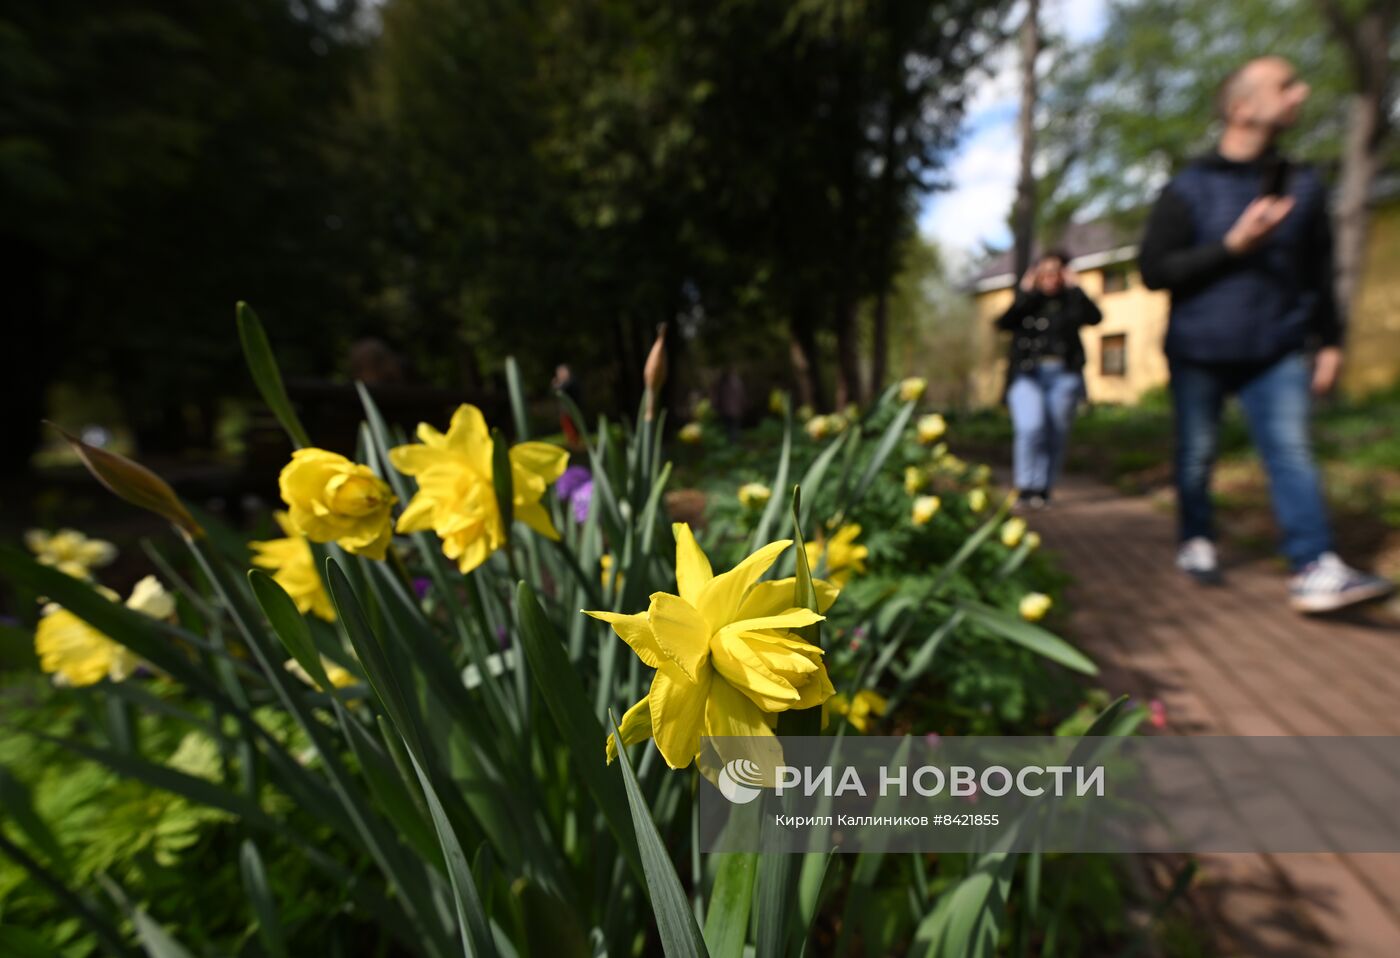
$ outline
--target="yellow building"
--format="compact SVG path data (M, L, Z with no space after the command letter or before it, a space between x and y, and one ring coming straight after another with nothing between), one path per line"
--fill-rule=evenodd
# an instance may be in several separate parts
M1092 403L1133 403L1150 390L1166 384L1168 373L1163 349L1169 306L1168 293L1145 289L1137 270L1135 237L1130 238L1110 224L1100 221L1070 226L1062 241L1084 289L1104 312L1100 325L1083 329L1086 392ZM1399 190L1374 206L1361 282L1348 324L1346 363L1342 387L1347 396L1357 397L1395 386L1400 380L1400 194ZM1006 367L1006 335L993 326L1012 301L1017 278L1010 273L1010 255L1004 254L988 263L973 285L976 321L973 339L974 364L969 399L975 407L1000 403Z

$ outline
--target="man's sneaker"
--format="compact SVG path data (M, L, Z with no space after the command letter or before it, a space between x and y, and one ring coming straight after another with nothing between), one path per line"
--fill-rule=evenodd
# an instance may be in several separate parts
M1179 548L1176 562L1178 568L1203 584L1216 585L1222 582L1215 545L1211 540L1204 537L1194 537L1182 543Z
M1305 613L1320 613L1334 611L1348 606L1382 597L1393 591L1395 585L1387 579L1361 572L1346 565L1335 553L1327 552L1294 575L1290 583L1291 604L1295 610Z

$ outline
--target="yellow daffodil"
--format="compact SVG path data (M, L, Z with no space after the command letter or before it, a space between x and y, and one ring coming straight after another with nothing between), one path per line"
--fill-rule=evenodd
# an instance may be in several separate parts
M700 422L706 421L712 418L714 414L713 406L709 399L701 398L695 404L693 411L693 419Z
M1038 548L1041 542L1041 537L1036 531L1029 531L1025 538L1025 543L1029 551L1033 551Z
M904 473L904 486L906 493L912 495L918 492L924 485L926 478L922 470L915 466L906 466Z
M768 403L769 412L774 415L781 416L784 414L786 407L786 395L782 390L775 388L770 391Z
M678 433L678 437L683 443L690 444L697 444L701 441L703 434L703 428L699 422L690 422L681 427Z
M912 522L917 526L922 526L931 521L941 508L941 498L933 495L924 495L915 498L912 508Z
M300 612L313 614L327 621L335 621L335 611L315 563L313 552L307 539L294 529L286 512L277 511L273 516L285 534L285 538L248 543L255 554L252 561L255 566L272 571L274 580L287 592Z
M800 421L805 422L814 417L814 408L809 404L804 404L799 406L796 412L796 418Z
M616 563L612 554L606 553L600 556L600 577L602 587L606 590L612 589L615 577L619 587L623 579L621 572L614 572Z
M107 565L116 558L117 550L110 542L89 538L82 533L72 529L62 529L52 533L34 528L25 533L24 540L27 546L36 556L39 563L53 567L70 576L81 579L90 578L92 569Z
M1009 548L1013 548L1020 544L1027 530L1027 525L1024 519L1017 517L1013 517L1004 523L999 532L1001 542Z
M356 684L360 681L354 674L327 657L321 656L321 663L327 678L334 688L345 688ZM310 674L294 659L288 659L284 664L284 669L306 684L316 688L320 691L327 691L314 682Z
M945 418L940 414L935 413L922 416L917 420L916 428L918 442L925 445L931 444L939 440L945 433L947 428Z
M925 379L920 377L909 377L902 380L899 385L898 393L900 401L905 402L916 401L922 397L926 389L927 383Z
M139 663L138 656L72 613L51 602L36 627L35 650L42 670L53 675L55 684L78 687L92 685L105 678L118 682L129 676ZM174 600L152 575L138 582L126 604L130 608L159 619L169 618L175 611ZM117 593L99 587L99 592L111 601L118 600Z
M336 542L345 551L383 560L392 534L391 510L396 500L387 483L365 465L355 463L336 453L314 448L304 448L294 452L291 460L278 477L281 496L289 508L289 519L292 527L315 543Z
M1021 617L1030 622L1037 622L1044 618L1049 611L1053 604L1050 597L1041 593L1029 593L1020 600L1018 610Z
M743 485L739 488L737 496L741 504L747 508L754 508L766 505L771 497L771 491L769 487L761 483L751 482Z
M687 524L674 525L678 594L653 592L648 611L632 614L584 610L586 614L608 623L647 666L656 669L648 694L626 711L619 724L624 745L653 738L670 768L685 768L700 755L701 736L772 736L778 712L819 706L834 693L823 659L823 650L801 639L794 631L824 619L821 613L795 606L795 579L758 581L791 542L785 539L762 547L729 571L716 576ZM823 613L837 595L834 585L816 580L818 604ZM608 759L615 757L617 744L611 735L606 746Z
M433 529L442 541L444 555L456 561L463 574L476 568L505 543L508 530L504 528L493 484L493 441L479 408L464 403L457 409L445 434L422 422L417 429L418 442L389 450L390 461L398 471L417 478L419 489L399 518L396 530L403 533ZM540 500L547 488L564 473L569 455L565 449L543 442L522 442L508 449L513 488L513 517L550 540L558 540L558 534Z
M865 560L869 553L868 547L854 543L862 530L859 524L849 523L844 525L828 540L817 540L804 543L809 568L815 570L824 554L826 559L826 579L839 589L844 587L854 573L866 572Z
M838 434L846 428L847 422L843 417L836 415L818 415L807 420L804 428L810 437L815 440L821 440L832 435Z
M888 699L869 688L856 693L852 700L843 693L837 693L828 700L826 706L830 711L843 716L861 732L867 732L873 720L884 716L888 709Z
M970 491L967 495L967 503L970 510L974 513L980 513L987 507L987 494L983 489L975 488Z

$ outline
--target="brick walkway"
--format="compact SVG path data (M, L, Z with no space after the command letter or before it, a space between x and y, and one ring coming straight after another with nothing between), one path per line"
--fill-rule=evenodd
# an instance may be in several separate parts
M1168 733L1214 735L1400 735L1400 627L1387 609L1372 608L1338 619L1303 619L1287 609L1285 572L1268 560L1232 564L1225 555L1226 587L1205 589L1183 578L1173 567L1174 519L1146 498L1128 497L1100 484L1071 478L1058 493L1054 508L1029 519L1071 575L1072 634L1100 664L1104 688L1165 703ZM1217 930L1221 955L1375 958L1400 956L1400 855L1239 855L1202 855L1191 902Z

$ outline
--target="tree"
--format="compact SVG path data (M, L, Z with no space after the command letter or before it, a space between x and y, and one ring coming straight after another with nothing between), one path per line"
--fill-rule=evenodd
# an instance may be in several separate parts
M1013 234L1014 238L1013 273L1019 278L1029 267L1036 220L1036 185L1034 173L1034 162L1036 150L1037 70L1042 45L1039 18L1039 0L1027 0L1026 11L1020 29L1021 84L1019 126L1020 158L1016 198L1013 209Z

